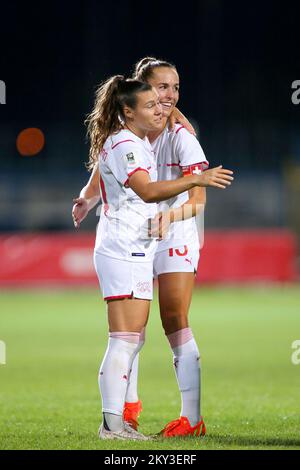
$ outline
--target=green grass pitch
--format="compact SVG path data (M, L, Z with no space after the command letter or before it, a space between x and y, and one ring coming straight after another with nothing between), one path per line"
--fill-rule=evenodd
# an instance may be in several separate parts
M300 287L294 286L279 287L203 288L195 291L191 308L190 322L202 355L202 411L207 427L206 438L174 439L142 442L99 441L97 437L101 405L97 382L98 368L106 347L107 331L105 305L97 290L57 291L8 291L0 293L0 339L6 343L7 363L0 366L0 449L166 449L183 450L230 449L300 449L300 365L293 365L291 360L293 340L300 339ZM147 339L140 358L140 395L144 409L140 419L140 430L147 434L157 433L169 420L179 417L180 399L173 370L171 354L160 324L157 301L155 297L147 330Z

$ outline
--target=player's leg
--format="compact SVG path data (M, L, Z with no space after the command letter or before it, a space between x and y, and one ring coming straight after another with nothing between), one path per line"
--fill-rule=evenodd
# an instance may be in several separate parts
M138 346L136 354L131 367L126 395L123 414L124 420L126 422L134 429L137 430L139 425L138 419L142 410L142 403L138 395L138 382L139 360L139 352L142 348L144 344L145 340L145 329L144 327L141 333Z
M188 258L192 263L186 263L186 259L180 256L176 259L169 260L169 249L165 252L160 253L159 261L155 263L158 274L160 315L163 327L173 353L174 367L181 396L181 411L180 416L188 419L175 420L178 425L175 429L172 421L172 431L166 430L164 435L169 436L174 432L174 435L187 435L195 432L196 435L205 433L205 427L200 415L201 376L200 373L200 354L191 329L189 326L188 315L191 302L195 278L194 271L197 267L198 261L198 253L190 253ZM170 270L172 268L174 272L162 272ZM183 253L183 250L178 250L179 253ZM175 272L176 268L179 272Z
M138 376L139 358L139 354L137 353L132 365L129 382L126 395L126 402L130 403L134 403L138 402L139 398L138 397ZM145 329L144 327L140 335L138 351L139 352L142 348L144 344L145 340Z
M124 428L123 415L123 411L126 393L131 366L138 349L140 333L147 321L149 313L150 300L132 299L122 299L108 302L109 341L107 349L99 371L99 386L102 398L103 424L104 430L115 432L121 432Z
M109 329L109 337L108 346L99 373L99 385L102 398L104 420L100 436L104 438L111 438L103 435L104 430L120 432L124 429L123 410L130 371L133 360L139 348L140 334L148 320L150 301L152 297L152 263L129 263L125 261L109 258L95 253L95 265L104 299L108 301L107 306Z
M195 276L193 272L174 272L172 273L163 273L158 276L160 314L163 327L166 335L169 335L175 332L189 327L188 318L189 309L191 302Z
M142 406L137 393L138 368L139 352L143 347L145 340L145 328L148 318L149 306L147 316L144 315L137 319L136 314L130 319L130 324L124 322L124 318L117 307L114 312L111 311L109 322L110 322L110 331L116 331L116 329L121 327L124 329L133 328L132 320L136 321L136 327L140 330L139 341L135 350L130 369L128 374L127 385L124 408L124 420L130 424L136 430L138 426L137 420L142 409ZM134 305L135 302L139 303L139 298L125 301L129 306L129 312L136 312L137 310ZM118 304L114 303L114 307ZM109 308L113 306L109 304Z

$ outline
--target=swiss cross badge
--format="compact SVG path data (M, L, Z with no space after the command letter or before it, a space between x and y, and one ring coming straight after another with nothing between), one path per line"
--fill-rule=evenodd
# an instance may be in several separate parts
M192 173L198 175L200 175L202 172L199 166L197 166L193 169Z

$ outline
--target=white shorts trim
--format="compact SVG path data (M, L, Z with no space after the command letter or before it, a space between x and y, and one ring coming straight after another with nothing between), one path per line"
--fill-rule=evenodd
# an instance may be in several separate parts
M135 263L131 261L120 260L102 255L94 251L94 263L104 300L113 300L125 298L137 298L141 299L152 300L153 296L153 266L152 262Z
M153 271L155 279L159 274L178 272L191 272L196 273L200 256L200 252L198 248L196 250L191 248L189 245L184 245L179 247L174 248L170 248L156 253L154 258Z

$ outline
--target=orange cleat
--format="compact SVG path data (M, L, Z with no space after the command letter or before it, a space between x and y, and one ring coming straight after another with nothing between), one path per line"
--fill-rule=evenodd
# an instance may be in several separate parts
M206 428L202 417L200 417L200 420L193 428L190 424L188 418L181 416L179 419L172 421L165 426L163 430L159 434L160 436L168 438L171 437L204 436L206 432Z
M137 402L131 403L127 402L126 401L124 405L123 416L124 421L128 423L133 429L137 431L139 423L138 424L138 419L142 410L142 403L140 400Z

